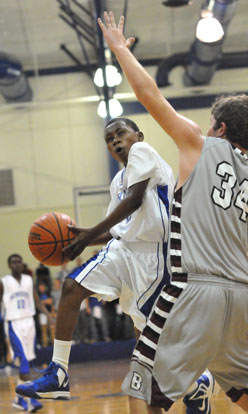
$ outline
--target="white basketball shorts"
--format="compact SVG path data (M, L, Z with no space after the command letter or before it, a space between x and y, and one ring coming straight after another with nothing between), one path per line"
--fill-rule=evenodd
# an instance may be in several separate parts
M11 347L11 355L13 359L19 358L20 362L20 372L25 373L29 372L29 365L27 361L35 360L35 340L36 336L35 325L33 317L26 318L10 321L5 321L5 330L6 334L9 339Z
M112 239L99 253L81 266L81 270L77 270L67 276L72 279L89 290L95 292L95 296L100 300L110 301L119 298L121 307L126 314L130 315L133 320L135 327L139 330L143 329L154 302L164 284L168 282L168 273L165 265L166 261L164 254L167 250L165 244L161 243L138 242L128 243L121 240Z

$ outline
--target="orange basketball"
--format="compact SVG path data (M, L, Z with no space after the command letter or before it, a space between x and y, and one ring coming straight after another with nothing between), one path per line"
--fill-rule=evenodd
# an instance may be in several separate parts
M33 255L39 262L52 266L57 266L69 262L70 259L65 257L62 249L72 242L76 236L67 228L67 224L76 225L75 221L64 213L52 212L43 215L36 219L29 231L28 240L29 247Z

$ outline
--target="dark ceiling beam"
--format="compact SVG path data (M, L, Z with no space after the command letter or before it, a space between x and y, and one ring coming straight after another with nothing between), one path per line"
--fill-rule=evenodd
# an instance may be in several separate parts
M24 70L26 76L30 77L34 77L38 74L39 76L43 76L56 75L68 73L87 72L87 67L78 60L74 62L79 66L64 66L43 68L38 70L37 72L33 70ZM242 51L238 52L233 52L223 53L222 57L217 70L233 69L237 69L245 67L248 67L248 51ZM161 58L156 58L152 59L139 59L140 64L145 67L152 66L156 66L163 61ZM90 64L94 72L98 66L96 62ZM66 45L61 45L62 49L66 48ZM74 55L73 59L77 59Z

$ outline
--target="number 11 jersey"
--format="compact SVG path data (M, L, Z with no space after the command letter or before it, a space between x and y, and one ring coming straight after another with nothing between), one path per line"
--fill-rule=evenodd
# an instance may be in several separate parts
M6 321L11 321L24 318L31 317L35 314L35 308L33 294L33 282L32 277L28 275L22 274L20 281L16 280L12 275L8 275L4 276L1 280L3 284L3 316Z

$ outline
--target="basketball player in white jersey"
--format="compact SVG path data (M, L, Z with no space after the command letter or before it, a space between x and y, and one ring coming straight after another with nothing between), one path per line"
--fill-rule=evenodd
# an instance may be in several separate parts
M174 178L170 167L149 144L143 142L143 134L134 122L125 118L117 118L110 121L105 127L104 136L107 147L111 155L117 160L123 163L124 168L115 175L110 187L111 199L106 218L92 229L81 229L70 227L79 237L64 250L71 260L81 253L86 246L103 243L109 241L99 254L93 257L76 271L70 274L64 284L60 301L56 325L56 332L52 362L43 377L29 384L25 384L17 387L18 392L23 395L39 398L70 398L68 378L67 373L72 335L82 300L91 295L95 294L98 298L109 301L119 298L123 311L131 316L138 336L145 324L154 302L164 284L169 282L169 277L165 263L165 256L167 248L169 203L174 189ZM138 409L136 402L130 411L136 414ZM150 413L158 413L161 409L155 408ZM62 378L59 384L57 377ZM53 378L51 372L55 373Z
M130 315L137 330L142 330L155 299L163 284L167 282L169 277L165 265L165 255L168 235L167 231L169 203L173 193L174 179L171 167L167 164L151 146L143 141L143 134L134 122L125 118L118 118L110 121L106 126L104 132L104 137L108 150L113 157L124 165L123 169L116 174L110 186L110 193L111 199L108 209L106 218L92 229L70 228L79 234L76 241L65 252L72 260L81 253L87 245L97 245L108 242L106 246L96 255L69 276L63 286L56 323L56 330L52 368L57 372L60 366L67 371L71 344L71 338L78 315L80 305L83 299L94 294L100 299L111 301L119 297L123 311ZM54 389L54 398L69 398L69 388L61 386L59 391ZM47 392L41 389L30 394L45 398L48 393L50 398L52 389ZM24 385L17 388L23 395ZM66 375L64 382L68 383Z
M17 254L12 254L8 259L8 265L11 271L9 274L0 279L0 302L3 306L3 315L5 322L5 331L10 343L12 355L14 359L19 358L19 377L18 384L22 384L25 381L29 380L30 376L30 372L29 361L35 359L35 325L33 317L35 313L35 304L41 312L48 314L47 310L41 303L33 285L32 276L23 274L23 262L21 256ZM21 410L27 410L30 412L35 412L43 407L36 399L30 398L26 401L17 394L12 406Z
M179 174L174 196L170 218L169 257L168 263L172 277L170 285L164 287L133 354L131 369L123 384L123 390L133 397L146 400L151 404L169 410L174 401L184 396L192 383L192 395L185 398L187 402L194 400L196 380L201 372L208 367L220 385L230 398L248 413L248 350L247 343L248 321L248 231L247 226L248 202L248 95L231 96L219 99L212 107L211 125L206 138L202 136L199 126L190 120L178 114L161 94L155 82L130 52L129 47L135 38L125 39L123 34L124 18L116 25L112 11L105 14L105 26L100 18L99 23L109 47L113 51L137 97L163 129L175 142L179 151ZM198 411L210 413L210 410L200 406Z

